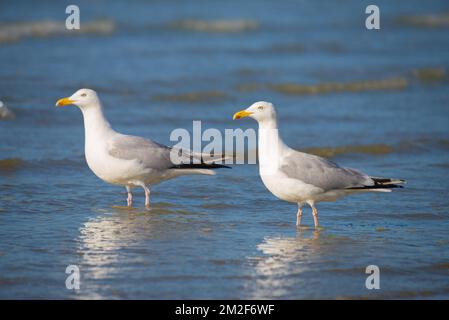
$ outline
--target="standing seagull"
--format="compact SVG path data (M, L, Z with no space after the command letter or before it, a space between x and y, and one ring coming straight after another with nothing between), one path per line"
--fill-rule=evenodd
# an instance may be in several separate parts
M150 205L150 190L149 185L154 185L177 176L197 174L214 175L213 171L208 169L222 168L226 166L203 161L203 155L168 147L140 137L121 134L113 130L103 114L103 107L95 91L90 89L80 89L71 96L57 101L55 106L77 105L83 113L85 132L85 155L89 168L101 179L109 183L126 187L128 196L127 201L128 207L132 207L132 187L142 187L145 192L145 205L148 209Z
M259 137L258 147L259 171L262 180L267 189L280 199L298 204L297 218L296 225L300 226L302 214L302 207L305 202L312 208L315 228L318 228L318 212L314 204L321 201L334 201L340 198L351 194L363 192L391 192L391 188L403 188L398 184L405 183L405 180L371 177L357 170L341 167L335 163L324 158L297 151L288 147L279 136L276 112L272 103L261 101L253 104L246 109L234 114L233 120L245 117L250 117L258 121L259 125L258 133Z

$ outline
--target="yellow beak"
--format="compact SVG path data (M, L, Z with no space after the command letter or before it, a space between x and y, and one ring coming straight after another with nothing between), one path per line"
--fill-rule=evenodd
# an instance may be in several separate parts
M233 120L234 120L250 116L252 113L253 112L249 112L245 110L242 110L238 112L233 115Z
M69 99L70 98L61 98L63 99L59 99L56 103L56 106L64 106L69 105L74 103L74 101Z

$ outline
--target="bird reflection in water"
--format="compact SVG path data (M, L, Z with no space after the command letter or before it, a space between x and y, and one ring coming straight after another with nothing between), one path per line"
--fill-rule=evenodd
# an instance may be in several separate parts
M259 299L291 297L291 291L297 291L303 281L303 274L311 271L311 266L313 261L323 249L321 238L323 230L309 230L304 228L297 231L296 237L268 237L260 244L256 247L264 254L262 256L255 258L255 267L256 281L252 281L253 288L249 288L251 293L250 298Z
M181 215L187 215L185 211L172 209L168 204L160 203L154 205L151 211L145 210L132 209L125 207L116 207L106 210L96 217L86 222L80 230L79 243L79 252L81 259L82 280L84 288L83 292L88 292L90 298L102 298L101 292L106 292L110 296L109 279L113 278L115 274L122 272L124 267L123 261L126 261L126 267L148 263L143 259L154 254L155 249L146 245L148 239L158 239L169 236L168 230L179 230L179 220L183 220Z

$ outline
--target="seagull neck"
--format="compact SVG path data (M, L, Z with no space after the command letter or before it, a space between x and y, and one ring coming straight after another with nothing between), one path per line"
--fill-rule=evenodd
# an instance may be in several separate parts
M259 139L258 147L259 157L259 161L265 161L262 159L267 159L274 155L278 154L284 150L285 146L280 136L276 119L272 119L258 123L259 127L258 131Z
M82 108L81 110L83 114L85 131L86 143L88 138L94 136L98 138L104 137L113 131L109 123L106 119L103 113L102 105L95 107L91 107L86 109Z
M270 119L266 120L259 122L259 130L264 129L269 130L267 129L273 130L277 130L278 128L278 126L277 119Z

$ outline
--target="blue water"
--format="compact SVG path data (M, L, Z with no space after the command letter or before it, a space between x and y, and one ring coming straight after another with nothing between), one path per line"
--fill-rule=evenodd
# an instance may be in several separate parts
M201 1L187 3L171 1L80 1L81 24L106 18L115 27L111 33L21 35L13 41L1 41L2 30L14 24L49 21L64 23L66 2L0 1L0 98L17 116L12 120L0 120L0 298L127 299L214 298L424 298L428 299L449 298L449 191L446 183L449 177L449 48L448 25L429 26L404 22L401 17L448 14L449 4L445 1L375 1L381 11L381 31L367 31L364 26L366 1ZM388 194L366 194L319 205L321 230L313 232L311 212L307 208L303 220L307 228L295 228L296 206L276 199L263 187L256 165L236 165L230 170L220 170L216 176L191 176L169 181L152 188L153 209L143 209L143 192L135 192L135 210L124 209L126 190L102 182L89 171L84 159L84 137L82 116L76 108L55 109L54 102L83 87L95 88L103 100L108 118L117 131L149 137L168 145L171 131L177 128L192 130L192 120L201 120L203 129L256 128L253 120L232 122L232 114L258 100L271 101L277 106L282 136L289 145L298 149L355 146L366 146L362 151L340 152L332 159L340 164L360 169L372 175L408 179L407 188ZM286 94L272 86L287 83L307 85L356 83L400 78L405 87L367 90L334 90L312 94ZM371 264L380 266L381 290L365 289L365 267ZM66 266L78 265L82 277L79 291L65 289ZM217 30L217 20L241 25L236 29ZM188 93L207 93L191 100L179 95ZM383 145L386 152L372 152L372 145Z

